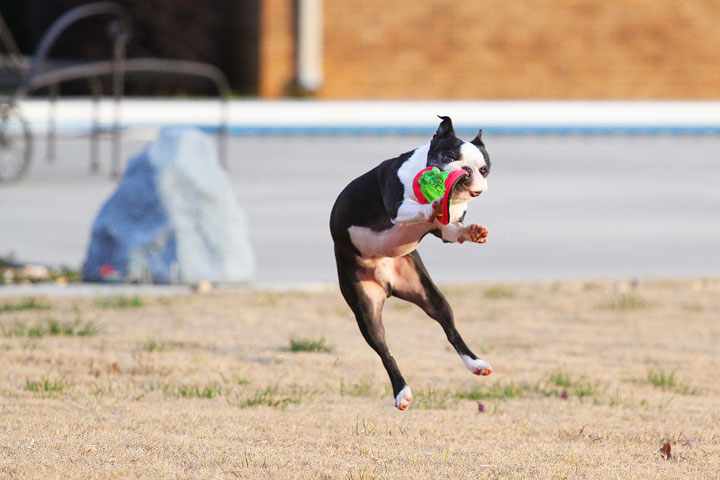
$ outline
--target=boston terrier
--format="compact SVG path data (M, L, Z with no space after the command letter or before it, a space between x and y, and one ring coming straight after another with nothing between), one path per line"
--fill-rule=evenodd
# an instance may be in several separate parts
M442 116L439 128L428 144L383 162L378 166L349 183L339 195L331 211L330 228L334 244L340 290L355 316L362 334L367 342L379 355L391 381L395 407L405 411L412 400L412 393L387 346L382 318L382 310L386 298L393 296L416 304L441 325L448 339L470 371L477 375L488 375L493 371L491 365L477 357L467 346L456 329L451 308L443 295L431 279L416 249L420 242L429 232L446 242L462 242L486 243L488 230L480 225L463 225L468 202L485 191L491 163L482 138L482 129L470 143L457 138L450 117ZM428 203L422 203L413 187L413 182L420 172L429 167L437 167L443 172L462 170L466 173L452 190L448 219L441 223L442 197Z

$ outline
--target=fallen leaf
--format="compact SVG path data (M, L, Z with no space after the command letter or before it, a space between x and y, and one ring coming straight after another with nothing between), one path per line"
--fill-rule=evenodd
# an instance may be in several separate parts
M478 402L478 413L484 413L486 411L485 408L484 404L480 402Z
M660 453L664 456L666 460L668 460L672 459L671 448L670 442L666 442L659 450Z

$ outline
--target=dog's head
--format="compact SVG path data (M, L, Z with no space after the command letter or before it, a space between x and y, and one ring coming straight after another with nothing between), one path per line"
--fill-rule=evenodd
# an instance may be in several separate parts
M482 129L471 142L466 142L456 137L451 118L446 116L439 116L442 120L437 131L430 142L427 161L427 166L436 166L444 171L465 170L469 176L457 186L452 198L455 203L466 202L487 190L487 177L490 172L491 162L482 139Z

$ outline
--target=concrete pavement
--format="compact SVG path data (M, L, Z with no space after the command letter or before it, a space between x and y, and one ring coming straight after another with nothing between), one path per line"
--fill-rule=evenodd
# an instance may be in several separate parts
M483 224L491 231L487 245L446 245L431 236L425 239L419 249L432 276L439 282L496 281L609 277L719 276L720 272L720 136L507 136L489 134L484 137L493 162L488 192L472 203L466 221ZM248 215L258 266L257 283L276 285L335 281L334 263L327 222L332 203L346 183L382 160L424 144L433 133L432 129L422 136L233 136L229 143L230 175L238 200ZM38 154L28 177L18 184L0 184L0 256L14 255L17 260L80 267L89 241L90 227L100 207L115 187L106 175L95 176L88 174L88 139L62 137L56 162L48 166ZM122 149L125 157L140 150L151 135L145 131L126 134ZM44 145L39 140L35 152L44 152Z

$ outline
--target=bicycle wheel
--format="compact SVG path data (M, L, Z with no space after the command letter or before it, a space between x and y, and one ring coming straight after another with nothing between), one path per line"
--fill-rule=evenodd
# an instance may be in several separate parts
M5 182L19 179L26 174L30 164L32 139L28 123L20 114L15 107L6 107L0 117L0 182Z

